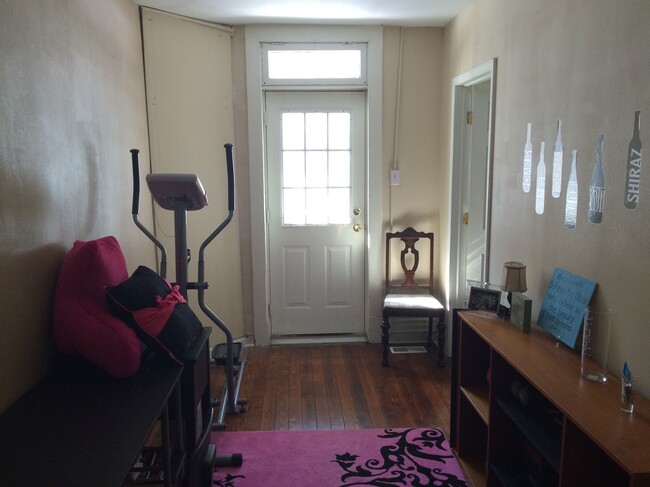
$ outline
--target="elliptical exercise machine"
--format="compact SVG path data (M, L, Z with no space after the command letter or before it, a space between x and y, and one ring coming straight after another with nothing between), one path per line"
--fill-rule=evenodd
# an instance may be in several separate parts
M174 225L176 282L182 295L187 299L187 289L197 289L199 306L208 317L226 335L226 343L215 346L212 352L212 357L218 365L225 365L226 376L221 401L214 401L210 395L209 366L210 361L208 339L211 329L205 328L197 344L189 346L188 355L184 361L186 369L183 373L182 395L183 417L185 421L185 447L188 451L189 467L184 485L190 486L201 485L212 486L212 472L215 465L242 465L242 454L216 456L215 446L208 443L213 420L213 407L220 406L215 429L225 429L224 417L226 413L231 414L242 412L246 400L238 398L245 362L241 357L241 343L235 343L230 328L205 304L205 291L208 287L205 277L204 253L206 248L232 219L234 211L234 176L232 144L225 144L228 185L228 216L205 240L199 248L198 273L198 282L188 282L189 251L187 245L187 211L199 210L207 205L207 196L197 174L147 174L146 181L153 198L160 207L174 212ZM165 247L138 219L140 185L138 156L139 150L131 149L134 184L132 212L134 223L160 250L160 276L166 279L167 255Z

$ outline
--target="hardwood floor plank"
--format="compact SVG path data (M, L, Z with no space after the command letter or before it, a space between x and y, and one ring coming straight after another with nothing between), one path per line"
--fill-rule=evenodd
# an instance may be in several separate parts
M322 353L322 349L313 347L310 351L310 359L313 365L313 387L316 422L316 428L320 430L323 429L332 429L332 425L330 419L329 403L327 395L327 390L325 380L325 372Z
M333 373L336 381L335 384L339 392L339 397L344 425L344 429L357 429L360 427L356 421L355 414L355 409L353 397L354 386L350 384L354 381L353 372L348 370L346 354L341 346L336 346L333 350L335 359L334 362Z
M314 383L313 360L311 354L312 348L305 348L303 347L301 351L300 375L301 385L301 393L300 398L302 418L302 430L316 430L318 425L317 420Z
M432 352L425 354L392 354L390 367L381 367L381 347L377 344L336 344L332 345L317 345L252 347L248 351L241 391L241 395L249 399L246 413L226 417L227 429L231 431L252 431L286 429L344 429L410 427L439 427L449 436L450 387L450 363L443 369L436 366L436 354ZM225 374L221 368L211 367L213 397L219 395Z
M282 407L285 403L282 399L282 383L278 381L278 376L277 371L281 366L281 356L271 353L269 356L269 365L265 371L263 384L259 384L264 387L263 405L261 413L261 419L260 426L261 430L276 430L276 413L278 406L278 400L280 400Z
M288 350L280 350L272 354L274 366L270 372L274 378L276 386L275 395L276 401L276 405L273 430L300 429L300 418L296 417L291 403L295 401L294 392L291 387L296 381L289 381L289 376L294 364L289 362L291 355Z
M436 389L425 383L416 375L413 380L409 381L404 384L403 389L405 396L411 405L411 413L414 423L418 424L435 422L437 425L438 419L435 407L429 396L429 391L436 391Z
M263 407L264 407L265 381L270 359L270 350L266 349L258 352L253 360L247 360L246 366L244 372L246 380L242 381L242 387L248 399L246 412L235 418L241 420L238 422L231 421L231 418L226 418L228 429L232 429L231 424L235 426L241 425L241 430L257 431L262 429L261 423ZM225 377L225 372L221 371L221 377Z
M345 425L345 429L364 429L373 427L372 419L367 405L358 371L355 365L355 354L358 347L352 346L339 347L343 356L343 362L342 367L337 372L337 378L340 389L340 396L343 406Z
M329 415L329 423L331 429L345 429L345 423L342 408L340 394L335 372L336 364L332 345L325 348L321 349L321 355L323 364L324 380L324 384L328 409Z
M383 398L381 392L381 387L377 387L375 380L377 370L377 366L374 355L367 352L371 349L365 346L361 346L356 348L354 353L356 370L359 376L363 393L365 398L366 406L372 422L373 428L383 428L387 424L383 408Z

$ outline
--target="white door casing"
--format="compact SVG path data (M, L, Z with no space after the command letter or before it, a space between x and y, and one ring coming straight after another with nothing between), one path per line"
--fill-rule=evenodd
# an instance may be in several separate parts
M365 92L293 92L266 92L266 127L268 216L271 332L273 336L363 333L364 329L364 286L365 150ZM332 140L335 132L342 132L341 140ZM291 200L289 195L298 195L297 200ZM294 127L288 120L299 122ZM348 116L350 129L346 130ZM336 161L340 162L338 171Z
M491 180L493 152L494 103L496 87L496 59L492 59L453 79L452 83L453 95L451 142L452 146L451 163L450 239L449 244L450 266L450 304L455 307L462 307L464 303L468 263L473 277L477 275L489 276L490 256ZM471 131L467 123L467 111L473 109L472 96L477 95L485 101L480 104L476 119L472 120ZM476 198L470 201L468 192L473 180L474 186L479 185L485 190L480 192L480 201ZM469 222L477 223L470 228L464 222L464 212L469 212ZM473 160L465 157L473 152L477 157ZM482 213L478 218L471 213ZM472 260L472 254L476 254L477 260ZM481 149L487 143L487 150ZM485 256L480 263L481 254ZM482 147L477 149L473 144Z
M367 148L365 201L366 209L365 225L366 241L365 290L365 333L370 342L379 342L383 286L382 281L382 194L375 189L382 185L382 69L383 34L381 26L245 26L245 28L246 81L251 219L251 246L253 277L253 319L255 345L265 346L271 344L271 333L269 312L270 298L268 235L266 226L267 204L266 184L267 172L265 157L262 115L265 88L262 81L261 46L266 42L367 42L368 69L367 96Z
M471 114L467 128L471 135L469 139L469 149L465 155L463 163L467 170L464 175L462 189L464 208L465 239L465 266L460 266L459 273L464 272L465 276L462 280L468 279L481 282L486 280L487 216L487 185L489 120L490 84L489 80L468 87L471 102L468 110Z

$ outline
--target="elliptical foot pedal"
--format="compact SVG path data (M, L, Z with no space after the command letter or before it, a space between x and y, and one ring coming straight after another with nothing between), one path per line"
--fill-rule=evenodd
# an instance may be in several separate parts
M212 354L212 358L218 366L223 366L226 364L227 356L227 343L222 343L213 347ZM238 363L240 355L242 348L242 343L238 342L233 342L233 365Z
M227 467L230 466L234 467L238 467L242 466L243 462L243 455L240 453L235 453L228 455L217 455L215 459L215 467L223 466Z

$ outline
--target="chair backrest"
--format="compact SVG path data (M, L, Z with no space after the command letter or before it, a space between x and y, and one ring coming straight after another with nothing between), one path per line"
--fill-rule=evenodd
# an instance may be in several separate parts
M399 232L386 232L386 259L385 276L386 294L393 293L428 293L433 295L433 265L434 235L430 232L420 232L411 227ZM429 258L423 270L419 265L421 254L419 248L424 252L423 257ZM427 242L421 242L421 245L417 245L421 239L428 241L428 248L424 246ZM399 279L394 278L398 276L397 261L400 268ZM403 243L403 247L396 242L397 238ZM399 249L399 259L396 257Z

